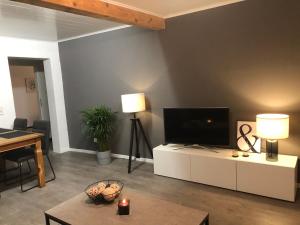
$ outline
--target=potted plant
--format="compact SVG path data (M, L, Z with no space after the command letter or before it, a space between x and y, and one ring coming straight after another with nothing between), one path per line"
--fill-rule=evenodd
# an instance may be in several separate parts
M100 165L105 165L111 163L111 157L109 143L111 139L113 134L116 117L116 113L114 112L108 107L101 105L103 106L89 108L85 110L81 111L82 121L85 126L85 130L88 135L98 144L97 158Z

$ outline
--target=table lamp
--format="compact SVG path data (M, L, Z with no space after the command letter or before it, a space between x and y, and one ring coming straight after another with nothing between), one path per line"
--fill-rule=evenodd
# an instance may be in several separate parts
M277 161L278 159L278 140L288 138L289 134L289 116L284 114L258 114L256 117L256 126L257 136L263 139L266 139L266 160L271 161Z
M138 129L139 128L141 132L143 140L144 140L149 151L153 158L153 154L152 149L146 136L141 122L139 118L135 117L137 112L145 111L146 107L145 106L145 97L144 93L136 93L134 94L127 94L121 95L122 107L123 112L126 113L131 113L133 114L133 118L129 119L131 120L131 130L130 141L129 154L128 173L131 173L131 166L133 147L133 142L135 138L136 152L136 158L140 158L139 146L139 142Z

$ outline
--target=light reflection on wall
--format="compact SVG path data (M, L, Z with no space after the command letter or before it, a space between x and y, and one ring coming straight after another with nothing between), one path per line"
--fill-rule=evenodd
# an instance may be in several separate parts
M141 43L135 41L135 46L140 44L139 51L134 54L130 56L131 53L128 53L130 57L125 57L118 66L120 69L121 67L125 74L118 76L120 80L126 84L131 91L142 92L146 93L154 88L158 81L168 73L168 66L166 57L158 35L155 31L150 33L152 34L147 37L151 40L152 46L145 45L144 41ZM135 66L134 68L130 67L133 63Z
M140 76L137 74L131 74L130 77L128 76L121 78L123 82L127 84L130 88L130 89L135 90L138 92L145 92L151 88L158 80L159 79L159 75L157 74L151 74L144 72L146 73L141 73L139 74L144 74ZM149 74L147 75L143 75L145 74ZM125 78L127 79L124 79Z
M242 97L256 105L258 105L262 108L272 110L285 110L283 111L294 110L300 103L299 96L294 94L299 92L299 83L296 82L298 78L296 73L287 73L283 71L282 73L274 73L274 71L259 71L254 71L241 72L239 75L235 74L229 75L229 80L225 80L224 85L226 85L236 94Z

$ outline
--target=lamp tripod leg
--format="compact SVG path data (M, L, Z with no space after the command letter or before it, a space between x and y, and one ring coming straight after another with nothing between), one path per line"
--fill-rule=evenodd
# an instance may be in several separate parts
M137 126L137 122L136 124L137 120L134 120L134 124L135 134L136 148L136 156L135 154L136 158L140 158L139 145L138 131Z
M134 131L134 123L132 119L131 122L131 132L130 141L129 156L128 169L128 173L131 173L131 169L132 155L133 147Z
M142 125L140 119L137 119L138 124L140 128L142 135L145 141L148 148L150 154L153 159L153 154L152 149L148 140L146 136Z

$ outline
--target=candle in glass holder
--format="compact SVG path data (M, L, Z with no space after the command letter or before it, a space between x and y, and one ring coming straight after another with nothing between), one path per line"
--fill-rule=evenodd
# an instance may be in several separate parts
M239 157L239 153L238 150L233 150L232 153L232 157L236 157L234 158Z
M119 200L118 205L118 214L121 215L129 215L130 207L130 200L128 199L121 199L123 200Z

